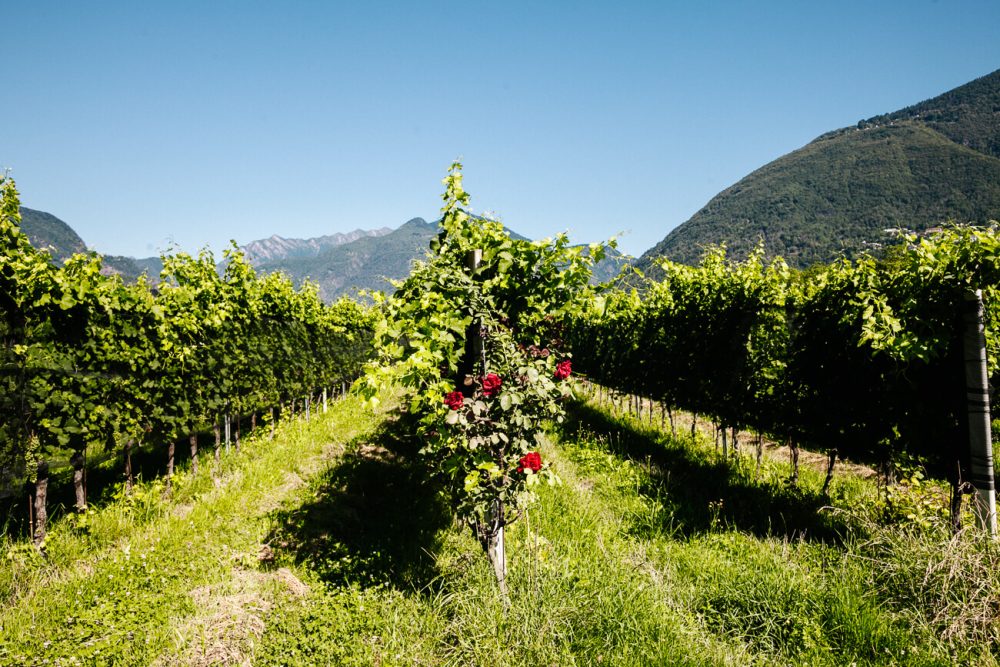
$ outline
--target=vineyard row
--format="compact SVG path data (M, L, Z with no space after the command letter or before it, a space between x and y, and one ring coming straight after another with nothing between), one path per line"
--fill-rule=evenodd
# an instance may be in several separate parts
M174 449L180 439L189 438L196 458L197 432L224 427L230 415L274 414L275 406L294 406L293 401L354 379L370 355L374 314L348 299L326 306L312 284L297 289L282 275L258 276L237 248L227 250L221 275L212 254L205 250L196 257L181 253L163 257L164 268L155 286L145 279L127 285L117 276L103 274L100 257L80 254L57 266L48 254L34 249L20 228L18 196L12 179L0 182L0 453L0 468L7 484L22 482L32 498L35 544L44 543L49 460L69 458L80 480L86 454L125 450L143 442L164 447L172 472ZM77 506L86 506L85 489L78 483Z

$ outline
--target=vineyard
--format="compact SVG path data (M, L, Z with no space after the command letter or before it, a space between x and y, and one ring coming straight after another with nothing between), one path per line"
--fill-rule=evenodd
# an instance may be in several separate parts
M53 462L68 460L73 468L76 510L86 510L85 466L87 458L123 449L126 483L131 486L130 449L147 443L162 449L167 462L166 480L172 476L176 442L188 440L192 467L197 470L199 433L214 429L215 454L218 458L223 427L228 449L233 425L237 449L244 416L255 426L260 413L273 423L276 410L309 410L310 399L355 378L367 356L371 340L371 318L364 309L348 300L326 307L308 285L298 291L282 276L257 277L240 253L227 253L225 273L220 276L210 252L194 257L181 253L164 258L165 268L155 288L145 281L126 286L118 277L102 275L99 257L78 255L58 268L47 254L35 250L17 227L19 204L13 180L2 182L0 284L3 385L0 389L0 463L8 493L24 483L31 503L30 531L35 545L44 550L48 479Z
M2 181L0 463L6 520L0 547L0 664L271 665L356 664L528 665L653 664L1000 664L1000 552L997 547L988 389L1000 370L1000 232L962 226L904 241L888 255L796 271L760 251L739 262L712 248L697 267L663 263L664 278L652 283L636 272L595 288L588 278L608 245L573 246L565 236L536 242L511 239L500 222L471 214L459 163L446 174L440 233L407 278L366 306L346 299L325 305L309 282L299 288L279 274L258 275L234 246L219 265L211 253L166 255L162 275L130 284L103 272L100 257L78 255L61 265L31 246L18 227L18 195L11 179Z
M665 278L643 293L618 291L588 304L589 309L569 326L580 369L609 388L662 401L667 410L682 409L710 419L720 431L725 449L726 434L747 430L764 437L828 452L831 472L838 456L866 462L890 472L902 460L919 461L929 474L952 483L952 524L959 529L962 494L971 492L970 482L985 493L984 519L996 534L992 453L989 438L987 378L998 374L997 287L1000 276L1000 236L994 231L959 228L927 238L910 238L886 260L843 261L802 274L790 271L780 259L767 264L759 251L743 262L727 262L724 249L712 250L698 267L664 264ZM968 443L979 427L982 447L971 451Z

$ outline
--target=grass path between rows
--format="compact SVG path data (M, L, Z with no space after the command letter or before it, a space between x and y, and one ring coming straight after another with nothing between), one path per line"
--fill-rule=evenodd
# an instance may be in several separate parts
M942 563L961 575L967 571L928 547L925 561L896 553L895 542L859 548L849 540L851 509L873 501L873 483L847 473L835 481L831 500L818 497L823 473L805 468L799 487L786 484L787 467L769 460L758 473L748 461L720 461L707 440L672 439L658 430L584 402L572 405L568 423L551 435L541 454L553 463L563 483L537 489L537 503L508 530L510 609L505 612L488 564L469 530L455 523L411 442L391 415L373 413L357 399L347 398L313 421L285 423L274 442L249 441L242 455L225 458L220 469L182 476L171 501L119 501L94 512L84 527L56 526L47 564L16 547L7 548L7 564L20 567L21 581L0 585L9 600L0 614L0 664L231 665L884 665L996 664L996 620L970 614L960 625L936 621L929 607L940 600L934 567ZM948 583L957 609L989 609L997 597ZM980 558L987 587L996 586L995 561ZM954 552L963 564L972 552Z
M260 634L270 598L279 590L303 591L303 586L287 572L262 572L261 549L272 526L271 513L301 490L305 481L341 454L351 439L373 430L380 417L362 408L359 400L350 398L333 404L329 413L308 423L300 419L282 424L273 443L263 434L245 440L242 453L226 456L218 467L204 453L199 475L184 471L175 476L173 494L166 494L161 479L141 485L132 499L124 498L88 513L82 521L70 517L54 526L47 541L48 560L36 555L29 545L7 545L4 567L14 576L3 588L6 598L0 614L0 665L153 664L243 664L254 636Z

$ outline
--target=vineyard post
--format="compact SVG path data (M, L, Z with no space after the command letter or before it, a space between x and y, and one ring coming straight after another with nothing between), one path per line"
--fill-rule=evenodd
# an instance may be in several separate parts
M220 460L221 430L218 417L217 415L213 423L214 447L214 459L217 464Z
M37 463L37 469L35 482L34 513L34 522L32 538L35 546L41 548L46 536L47 510L47 490L49 475L49 466L47 461L42 460Z
M231 428L229 408L229 404L227 400L226 406L226 410L224 418L225 444L227 454L229 453L230 449Z
M971 481L976 490L976 514L981 527L988 529L992 538L997 539L997 525L994 471L992 447L984 315L984 309L981 290L966 292L964 299L963 318L964 323L963 346L965 363L966 401L969 428Z
M171 489L171 486L174 469L175 455L175 441L172 435L167 448L168 459L166 475L166 483L167 489Z
M506 580L505 533L505 524L504 509L500 499L494 500L486 516L487 544L487 553L494 570L505 606L509 604ZM486 375L484 344L481 333L481 326L479 322L473 322L471 329L471 351L475 358L481 359L483 364L482 373ZM469 250L466 259L467 268L473 276L480 265L483 253L482 249Z
M327 388L324 386L322 394L322 401L323 409L322 407L323 414L327 414Z
M75 499L74 509L79 512L87 510L86 497L86 493L84 483L84 474L85 460L82 451L76 449L69 460L73 468L73 480Z
M196 431L193 430L189 435L189 445L190 449L192 473L197 475L198 469L198 460L197 456L198 450L198 437Z
M131 457L131 451L135 443L134 438L126 438L123 447L123 452L125 467L126 490L128 495L131 495L133 490L133 477Z

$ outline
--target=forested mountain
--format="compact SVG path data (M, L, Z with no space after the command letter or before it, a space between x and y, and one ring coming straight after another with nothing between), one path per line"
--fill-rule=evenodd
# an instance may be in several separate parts
M732 256L741 257L762 241L769 256L780 255L799 268L891 244L898 228L920 231L949 221L982 223L1000 217L1000 70L934 98L821 136L809 144L758 169L724 191L640 258L638 265L648 272L654 258L662 256L685 263L697 263L706 244L726 243Z
M78 252L86 252L86 245L81 237L66 223L52 214L20 206L21 222L21 227L35 248L46 250L58 261L64 260Z

